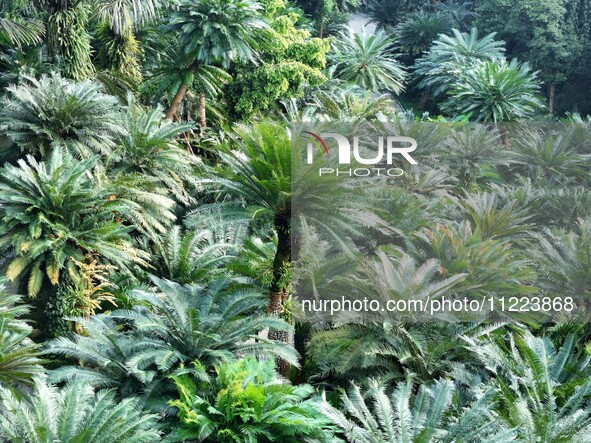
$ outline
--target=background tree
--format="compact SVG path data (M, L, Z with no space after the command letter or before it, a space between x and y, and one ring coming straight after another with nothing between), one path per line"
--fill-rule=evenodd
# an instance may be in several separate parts
M325 39L311 38L308 31L296 28L296 23L302 17L294 12L286 11L286 6L282 0L272 2L263 2L263 13L269 24L265 45L259 50L260 63L256 64L245 62L241 62L234 67L233 80L228 86L226 96L233 113L238 119L244 119L273 107L280 99L299 98L303 96L305 89L318 86L326 80L322 72L326 64L326 54L329 49L329 41Z
M580 55L580 42L576 34L572 16L568 13L567 0L552 0L541 4L532 0L520 0L516 2L501 0L485 0L480 2L477 9L479 14L477 24L483 30L489 32L494 31L507 42L508 55L519 58L530 63L534 69L540 71L540 77L548 87L548 105L550 114L555 113L556 86L566 81L572 70L573 64Z

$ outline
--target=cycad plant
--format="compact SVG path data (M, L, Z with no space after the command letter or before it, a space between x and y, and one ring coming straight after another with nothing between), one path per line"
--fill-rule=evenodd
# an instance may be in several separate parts
M407 15L404 20L399 23L394 30L397 44L406 52L412 56L418 56L429 48L435 39L440 35L444 35L451 31L451 21L447 16L441 13L434 13L421 10Z
M0 130L12 139L20 152L37 156L47 156L54 149L61 148L78 157L88 157L94 154L109 154L115 145L115 137L124 133L125 129L121 126L120 106L116 98L105 94L99 85L90 81L76 82L63 78L59 74L43 75L39 80L27 75L23 76L22 84L9 86L7 95L3 98L0 113ZM18 153L6 153L16 158Z
M332 56L332 62L335 67L335 76L341 79L373 92L386 91L398 94L404 89L405 71L401 64L396 60L393 49L393 41L383 30L374 35L364 33L360 34L342 34L335 45L335 52Z
M521 174L529 178L535 183L542 186L555 187L559 185L570 185L576 183L585 184L591 177L588 165L591 158L591 154L585 152L581 146L577 146L575 130L567 127L547 130L540 128L524 128L514 140L510 159L513 172Z
M174 432L172 441L218 442L253 443L270 443L278 440L287 443L335 442L329 422L319 411L319 402L312 397L314 390L308 385L293 386L280 379L275 371L272 360L243 359L235 361L228 361L216 367L215 375L209 374L202 365L196 363L194 368L182 370L172 377L177 387L180 399L171 402L171 406L177 407L180 424Z
M260 313L265 304L265 299L260 292L238 281L226 278L215 281L204 287L198 284L181 286L175 282L155 278L151 279L156 287L156 292L141 290L133 291L132 296L137 304L134 309L117 311L112 315L133 323L134 331L145 336L159 339L146 349L138 351L128 363L132 368L144 369L154 364L161 370L167 371L184 362L198 360L207 365L236 356L275 356L280 357L292 363L296 363L296 355L293 349L275 341L260 336L259 332L267 328L286 331L291 327L281 319Z
M21 318L29 313L29 307L21 303L21 297L17 295L9 295L6 290L3 279L0 279L0 386L18 390L32 385L33 377L43 371L41 364L44 362L40 357L38 345L32 342L29 337L33 329Z
M166 380L167 372L163 373L152 367L141 369L129 365L137 352L151 348L159 342L152 337L144 336L133 331L125 331L125 324L104 313L87 318L74 318L78 325L79 332L66 337L60 337L46 343L44 354L61 360L62 366L49 371L48 380L53 383L80 383L100 389L107 388L116 389L119 398L136 397L141 399L142 404L151 410L161 412L166 409L164 395L173 389ZM77 364L67 364L71 360Z
M495 408L500 420L517 431L517 441L525 443L557 443L561 442L582 443L587 441L591 430L591 407L589 400L591 394L590 369L590 357L577 343L577 337L573 335L564 336L556 345L547 337L534 337L528 330L518 333L493 336L471 343L471 348L481 360L493 377L492 383L497 387L497 404Z
M428 342L420 328L415 328L402 322L402 318L384 316L380 313L365 313L366 318L345 319L342 324L315 332L310 339L308 353L316 362L324 375L334 374L345 377L355 377L386 373L390 376L399 377L407 371L427 376L438 370L430 361ZM435 299L447 294L465 278L465 274L458 273L443 279L438 277L440 266L437 260L429 259L419 266L410 256L406 255L396 258L380 251L375 259L362 263L359 270L348 279L335 279L329 283L336 293L355 293L361 300L365 295L370 299L381 300L384 304L388 300L397 301Z
M478 32L476 28L472 28L469 33L463 33L456 29L452 30L452 35L440 35L430 48L427 53L417 60L414 66L414 75L419 78L418 86L436 96L444 94L449 88L453 86L463 72L481 61L501 58L504 54L504 42L496 40L494 32L481 38L478 37Z
M106 165L107 173L111 176L135 176L145 184L140 189L147 190L158 190L165 189L169 191L175 199L184 204L192 202L189 185L197 162L196 157L180 147L178 137L192 128L193 124L182 124L174 123L165 119L162 108L146 109L137 103L134 97L129 94L127 110L124 121L125 131L116 138L117 147L113 151Z
M54 286L58 285L67 272L79 272L76 262L83 262L94 257L110 262L123 269L134 263L144 263L142 253L134 247L128 233L130 228L116 221L116 213L125 211L108 188L101 186L93 179L92 170L98 160L94 157L78 162L57 148L46 162L38 162L29 155L26 160L19 160L18 166L7 164L0 174L0 217L2 224L0 231L0 250L5 254L13 254L5 269L8 279L25 281L28 295L34 297L40 292L45 277Z
M91 257L97 257L124 268L133 263L144 263L140 251L134 247L128 234L131 229L116 221L116 212L126 211L106 188L99 185L93 178L91 172L97 161L95 157L77 162L57 148L47 162L37 162L32 156L18 162L18 166L6 165L2 170L0 182L0 199L3 203L0 209L0 215L3 225L0 231L0 248L4 253L13 255L6 268L6 274L10 280L27 281L27 293L33 298L40 292L45 276L54 286L59 284L65 272L77 272L76 261L83 262Z
M536 264L541 270L539 284L548 294L559 294L564 297L570 296L578 303L587 303L591 292L591 277L589 273L591 266L591 224L589 219L579 219L576 224L570 232L546 230L535 237L535 241L538 245L532 248Z
M145 413L138 407L138 399L129 398L119 401L115 400L114 392L106 390L95 392L91 386L80 383L75 383L59 389L46 383L42 378L36 380L34 393L22 399L17 397L7 389L1 389L0 436L5 443L74 443L78 442L93 443L154 443L161 440L157 427L158 416Z
M527 64L520 64L515 58L510 62L503 59L492 61L484 61L463 71L449 92L450 96L442 105L442 110L455 115L459 114L468 115L476 121L489 122L509 121L531 117L544 109L544 105L539 96L540 84L534 71L533 73Z
M507 443L515 441L515 433L509 429L501 427L490 409L493 403L491 391L483 392L478 399L466 408L457 407L454 383L448 380L440 380L429 385L423 384L416 388L410 379L401 383L390 393L384 385L374 380L370 382L370 387L365 393L356 385L341 394L340 401L343 409L339 410L326 402L323 406L323 411L340 430L348 442L355 443L452 443L456 442L475 443Z

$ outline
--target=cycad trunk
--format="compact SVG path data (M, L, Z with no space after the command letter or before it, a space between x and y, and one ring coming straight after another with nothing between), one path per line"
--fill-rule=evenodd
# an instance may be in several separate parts
M199 111L200 127L201 133L207 127L206 106L206 95L202 93L199 97Z
M549 86L549 112L552 116L554 113L555 107L555 103L556 85L552 82Z
M183 82L179 87L165 115L166 119L171 120L173 119L177 112L179 107L183 100L188 90L188 86Z
M278 237L277 250L274 258L273 267L273 276L269 291L267 312L272 315L281 316L285 301L289 298L288 286L285 280L285 270L290 265L291 259L291 243L290 220L290 213L289 209L284 209L275 216L274 224ZM268 335L269 339L280 341L287 345L290 344L290 335L286 332L271 329ZM289 377L290 373L290 366L288 362L282 359L278 359L276 363L278 371L285 377Z

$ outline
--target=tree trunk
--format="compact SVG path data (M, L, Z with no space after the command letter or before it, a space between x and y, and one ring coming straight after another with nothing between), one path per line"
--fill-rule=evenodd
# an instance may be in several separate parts
M291 243L290 220L290 209L288 208L276 214L274 222L278 237L277 249L273 263L273 277L270 285L267 310L268 314L279 316L282 314L285 301L289 298L289 294L285 280L285 268L291 263ZM268 338L285 343L286 345L290 344L290 335L284 331L279 331L271 329L268 334ZM278 359L276 363L277 369L284 377L289 378L290 374L290 364L282 359Z
M549 112L552 116L554 114L555 102L556 87L554 83L550 83L549 86Z
M207 126L206 107L206 95L202 93L199 97L199 106L198 104L199 110L200 130L201 134Z
M167 111L165 115L165 118L172 121L174 117L188 90L188 86L183 82L180 86Z

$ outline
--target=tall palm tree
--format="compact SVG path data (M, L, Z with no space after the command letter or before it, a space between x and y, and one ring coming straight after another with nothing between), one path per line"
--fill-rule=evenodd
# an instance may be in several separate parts
M158 415L147 414L138 407L139 399L127 398L120 401L115 400L114 392L106 390L95 392L91 386L80 383L71 384L61 389L49 385L42 379L37 379L34 392L24 398L18 398L5 388L1 388L0 436L4 442L16 443L33 442L42 443L69 442L106 443L110 442L133 443L155 443L161 440L160 434L157 430Z
M373 92L382 91L388 91L397 94L403 90L403 84L405 77L404 67L396 60L393 51L393 41L383 30L374 35L367 35L364 30L361 34L342 34L335 44L335 52L331 58L336 70L335 76Z
M220 77L219 67L227 68L232 62L240 60L251 61L256 60L256 49L259 45L260 39L256 34L266 26L259 12L261 6L253 0L181 0L178 10L173 11L168 31L178 34L179 51L176 66L177 71L182 73L182 78L177 83L177 89L165 116L170 120L175 115L188 90L195 82L200 96L200 120L202 128L206 126L205 109L206 96L210 91L203 87L212 83L212 78Z
M252 213L273 226L277 236L277 247L273 263L273 276L269 286L269 299L267 312L274 315L282 314L283 306L289 295L289 283L285 278L291 263L291 145L286 126L266 121L252 126L241 125L236 128L236 132L239 137L240 152L236 151L221 154L223 160L229 166L230 171L212 171L215 175L200 181L206 188L230 193L245 199ZM282 334L277 330L278 336L271 330L270 337L279 338Z
M515 58L510 63L503 59L498 61L486 61L479 63L463 72L451 89L449 99L441 105L442 110L454 114L470 115L475 121L492 122L510 121L530 117L544 109L544 105L539 96L540 84L536 77L536 73L531 71L527 64L519 64Z

